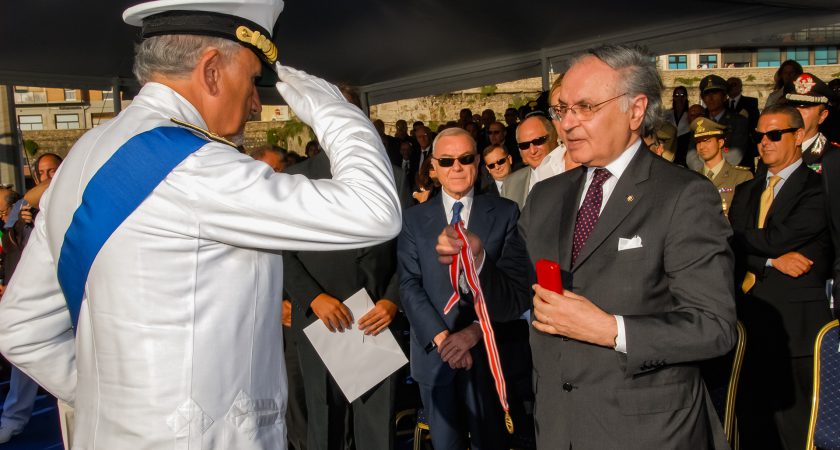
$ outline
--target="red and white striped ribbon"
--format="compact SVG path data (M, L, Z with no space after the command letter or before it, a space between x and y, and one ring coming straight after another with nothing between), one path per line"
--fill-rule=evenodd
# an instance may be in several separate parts
M460 298L459 275L462 269L469 287L473 295L473 302L475 310L483 336L484 345L500 402L505 414L505 423L508 433L513 434L513 424L509 411L509 405L507 399L506 384L500 360L493 329L476 270L474 258L468 241L464 232L463 222L459 222L455 227L459 237L465 244L458 254L454 255L449 269L451 282L454 292L443 310L446 315L458 302Z

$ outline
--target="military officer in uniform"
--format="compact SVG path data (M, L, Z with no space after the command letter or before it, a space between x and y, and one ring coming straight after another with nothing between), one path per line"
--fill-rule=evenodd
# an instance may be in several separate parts
M702 99L706 106L705 116L725 127L724 137L726 141L726 146L722 157L732 165L745 164L753 159L754 151L754 145L749 138L749 127L747 118L726 108L726 93L727 87L726 82L722 77L715 75L708 75L701 80L699 86ZM690 169L699 171L704 164L697 153L695 143L691 142L689 146L689 151L686 158L687 165Z
M797 108L802 116L805 124L805 135L802 147L802 156L803 164L821 174L821 163L824 152L831 146L840 149L840 144L835 143L827 140L826 136L819 132L819 126L828 118L830 111L829 105L837 101L832 90L822 80L810 73L803 73L792 82L785 86L785 98L786 102Z
M16 366L57 397L75 407L72 449L211 449L262 450L287 448L285 414L287 397L281 318L283 265L281 250L335 250L365 247L393 239L401 228L400 205L383 143L367 116L345 100L338 88L322 80L277 64L278 90L300 119L311 126L331 162L333 179L320 181L276 172L266 164L241 153L224 137L242 134L247 118L261 109L255 82L276 63L277 49L270 37L283 0L161 0L132 6L122 16L128 24L142 26L142 41L136 48L135 73L143 87L130 105L109 123L86 132L72 148L40 202L41 209L22 258L0 304L0 351Z
M703 166L697 170L711 180L720 193L724 213L728 214L728 209L731 204L735 186L754 177L747 167L735 166L726 161L723 156L723 150L726 144L725 135L726 127L708 118L698 117L690 125L696 145L697 154L703 162Z

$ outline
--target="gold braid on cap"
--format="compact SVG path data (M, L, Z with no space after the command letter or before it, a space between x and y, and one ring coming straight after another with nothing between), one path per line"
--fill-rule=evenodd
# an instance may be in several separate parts
M253 31L245 26L239 26L236 30L236 35L239 40L247 44L249 44L259 49L270 63L274 63L276 61L278 52L276 46L270 39L263 35L258 31Z

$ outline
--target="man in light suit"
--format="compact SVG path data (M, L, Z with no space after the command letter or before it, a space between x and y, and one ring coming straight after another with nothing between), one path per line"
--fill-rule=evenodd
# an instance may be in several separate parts
M530 191L537 182L563 172L565 168L565 148L562 144L558 144L557 132L546 118L538 115L526 118L519 126L516 131L516 135L520 153L526 166L511 174L502 187L501 196L515 201L521 209L524 205Z
M502 411L495 390L473 305L464 298L447 314L442 311L453 293L447 268L439 263L434 245L441 230L460 217L468 229L487 243L481 258L475 262L480 268L480 282L498 297L497 301L508 303L521 314L527 306L530 266L523 242L517 231L518 208L514 202L495 196L474 194L474 183L478 173L476 145L469 133L458 127L440 132L433 144L433 166L443 189L439 195L406 211L403 230L398 240L398 267L400 278L400 298L411 327L411 374L418 383L435 450L462 450L468 446L475 450L507 448ZM509 324L493 323L511 403L515 403L516 381L523 377L515 371L519 367L529 367L527 338L516 340L516 336L527 335L527 324L520 319ZM525 363L505 365L511 357L526 357ZM527 430L527 425L512 412L515 424ZM500 282L505 282L505 289L491 289ZM505 261L497 268L495 263L503 256ZM494 276L499 272L505 273L510 278ZM512 351L506 351L506 343L512 344Z
M550 107L555 126L560 128L572 160L584 165L535 185L519 223L532 261L547 259L559 262L564 271L565 293L552 292L535 285L531 341L535 372L537 447L548 449L580 449L728 448L697 367L697 361L725 354L735 343L735 311L732 274L733 261L727 238L731 233L721 212L719 196L708 181L655 156L643 146L641 137L659 115L661 83L650 57L634 49L616 46L598 48L574 59L564 77L556 103ZM437 249L443 263L461 244L449 233L440 234ZM491 312L501 316L517 312L507 304L491 304ZM695 198L690 204L680 199Z

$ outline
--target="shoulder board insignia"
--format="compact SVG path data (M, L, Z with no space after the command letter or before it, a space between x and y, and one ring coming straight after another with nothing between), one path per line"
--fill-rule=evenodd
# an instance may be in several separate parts
M193 124L188 123L175 118L169 119L174 123L178 125L189 129L205 137L210 140L228 145L234 148L238 147L232 142L207 130L204 129Z
M737 169L746 171L750 171L750 168L749 168L745 166L732 166Z

